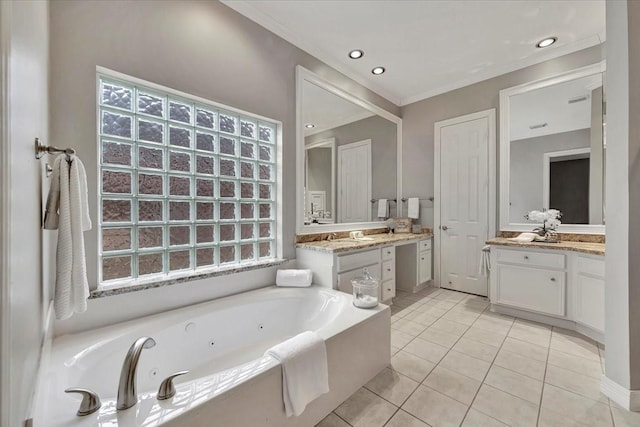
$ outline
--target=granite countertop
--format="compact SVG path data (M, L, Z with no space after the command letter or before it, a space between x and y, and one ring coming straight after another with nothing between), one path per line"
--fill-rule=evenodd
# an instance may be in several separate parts
M572 241L561 241L558 243L530 242L517 242L507 238L494 238L485 242L489 245L518 247L525 248L536 248L554 250L579 252L596 255L605 255L605 243L580 242Z
M410 233L394 234L390 236L389 233L377 234L365 236L374 240L355 239L345 238L339 239L308 242L296 244L296 247L324 252L335 253L343 252L393 244L409 241L425 239L432 237L432 233L422 233L416 234Z

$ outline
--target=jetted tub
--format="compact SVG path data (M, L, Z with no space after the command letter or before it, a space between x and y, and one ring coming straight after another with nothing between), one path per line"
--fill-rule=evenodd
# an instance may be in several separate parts
M43 369L34 421L35 427L82 426L222 426L226 427L279 426L313 426L354 392L390 363L390 310L384 304L368 311L352 306L352 295L316 286L309 288L285 288L269 287L86 332L58 337L53 343L50 356ZM287 418L284 412L280 363L263 353L269 348L306 330L316 331L327 343L330 392L312 402L301 416ZM137 390L140 401L135 407L116 412L116 397L121 367L128 348L140 336L151 336L158 345L142 351L137 371ZM82 418L75 415L81 400L79 395L63 392L70 387L88 388L97 393L102 401L101 410ZM165 377L182 370L190 370L187 375L175 378L176 394L171 400L157 401L156 396L158 386Z

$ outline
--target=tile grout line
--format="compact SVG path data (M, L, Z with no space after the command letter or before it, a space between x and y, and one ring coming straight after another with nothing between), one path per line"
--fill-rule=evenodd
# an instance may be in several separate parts
M480 386L476 392L471 402L468 407L464 417L460 425L462 425L467 417L482 387L485 383L487 377L491 369L494 365L495 360L502 349L504 343L509 335L509 333L513 327L515 323L515 318L513 318L510 327L502 341L502 342L498 350L494 356L492 361L482 381ZM480 411L478 411L491 418L501 423L506 424L506 423ZM484 310L487 311L490 305Z
M555 326L552 326L549 336L549 345L547 349L547 355L545 363L545 368L542 383L542 387L539 402L538 413L537 415L536 426L539 426L542 408L542 405L545 388L546 381L546 377L549 363L549 359L551 348L551 342L553 338L553 333Z

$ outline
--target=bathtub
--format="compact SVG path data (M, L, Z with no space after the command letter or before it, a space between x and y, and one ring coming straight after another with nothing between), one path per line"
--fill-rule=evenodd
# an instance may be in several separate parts
M222 426L226 427L277 426L313 426L390 362L390 309L384 305L368 310L354 308L351 295L316 286L309 288L265 288L77 334L55 338L42 370L34 420L35 427L79 426ZM267 348L307 330L316 331L327 343L330 392L312 402L301 416L287 418L284 412L280 363L263 353ZM116 411L116 397L120 372L125 355L130 345L140 336L150 336L157 342L157 346L142 351L137 372L138 405L123 411ZM81 418L75 415L81 399L79 395L63 393L69 387L89 388L99 395L103 405L98 412ZM172 373L188 369L189 373L175 380L176 394L171 400L159 401L155 397L160 382Z

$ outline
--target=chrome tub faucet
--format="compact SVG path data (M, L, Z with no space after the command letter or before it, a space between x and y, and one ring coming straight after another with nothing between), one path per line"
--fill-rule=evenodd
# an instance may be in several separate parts
M154 347L156 343L151 337L140 337L130 347L123 363L119 382L117 398L117 410L122 410L127 409L135 405L138 401L136 386L136 374L138 363L142 350Z

